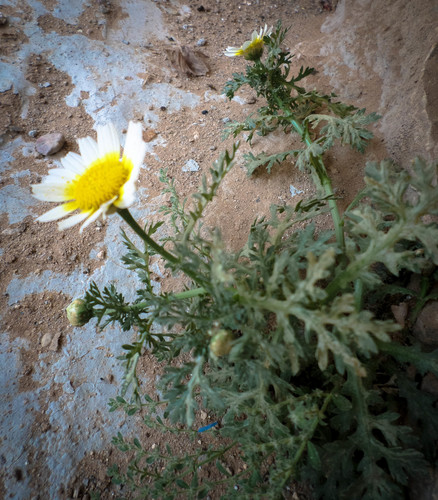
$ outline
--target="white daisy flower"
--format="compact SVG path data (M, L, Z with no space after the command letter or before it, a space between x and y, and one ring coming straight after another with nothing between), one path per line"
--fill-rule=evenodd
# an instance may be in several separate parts
M253 31L252 36L250 41L246 41L241 47L228 47L224 53L227 57L243 56L246 60L250 60L254 61L260 59L263 53L264 41L264 36L270 36L272 31L272 27L268 29L265 23L265 27L260 29L259 34L257 31Z
M39 200L51 202L65 202L37 218L41 223L60 219L78 210L74 215L58 223L59 230L66 229L85 221L80 228L80 232L101 215L104 219L107 213L113 212L117 208L127 208L135 201L136 183L146 150L146 145L142 139L142 123L129 122L123 155L120 159L120 144L117 130L112 123L97 128L97 142L90 137L78 139L80 155L70 152L61 160L62 168L51 169L41 184L32 185L33 195Z

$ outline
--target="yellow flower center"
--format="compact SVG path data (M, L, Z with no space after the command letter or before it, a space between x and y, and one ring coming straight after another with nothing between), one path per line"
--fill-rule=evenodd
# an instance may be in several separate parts
M256 37L253 41L245 42L242 47L242 54L245 59L254 61L255 60L260 59L263 53L264 43L263 38Z
M128 180L133 167L132 162L128 159L124 157L120 160L119 153L115 152L106 154L105 156L94 161L83 174L79 175L72 181L67 183L65 193L67 199L73 200L66 204L66 209L78 209L83 212L94 211L98 210L100 206L116 197L120 197L123 186Z

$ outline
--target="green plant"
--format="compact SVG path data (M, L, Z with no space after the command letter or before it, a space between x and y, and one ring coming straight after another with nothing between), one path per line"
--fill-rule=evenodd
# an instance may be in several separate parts
M117 211L143 241L141 249L122 232L127 251L123 264L137 273L143 285L133 303L127 303L112 285L101 292L94 284L85 297L86 306L101 323L119 322L125 330L136 329L136 341L123 347L126 372L121 395L110 402L112 412L122 407L129 415L143 411L146 426L167 432L181 433L193 440L197 434L192 428L198 410L207 409L221 423L209 431L219 438L206 450L197 449L179 457L170 447L145 450L137 438L129 442L120 434L113 441L118 448L134 455L126 473L113 466L109 472L115 481L128 484L143 498L204 498L219 486L225 490L224 498L283 498L287 485L294 479L309 481L315 497L331 499L398 499L404 497L410 476L423 473L437 458L438 414L434 398L420 390L418 379L407 375L407 367L414 367L418 374L438 373L438 352L423 352L407 329L403 330L386 313L390 302L416 296L406 285L406 275L421 274L425 292L438 276L438 226L428 217L438 215L438 199L435 182L438 165L415 159L411 175L386 161L366 164L365 189L341 217L322 156L337 139L361 151L372 134L364 127L378 118L334 100L335 96L309 92L296 84L312 71L302 67L297 78L289 75L291 55L280 49L286 32L279 25L273 33L265 36L245 74L235 74L224 90L230 99L241 85L248 84L266 99L266 105L242 123L233 123L228 131L236 136L243 131L264 135L278 128L300 135L304 148L271 155L246 156L249 174L262 165L270 167L289 156L295 157L297 166L310 172L321 194L294 207L273 205L269 215L252 223L246 245L239 252L226 251L216 230L207 231L202 224L204 209L216 194L222 180L232 167L236 149L220 156L191 203L181 199L163 169L161 176L171 204L161 210L169 217L173 234L160 243L154 239L160 223L141 228L125 208ZM140 393L135 370L144 348L166 364L166 370L159 383L160 400ZM173 294L155 294L150 277L150 257L161 254L169 270L185 279L186 291ZM230 449L238 450L247 468L232 476L223 464ZM201 477L198 467L213 463L222 477L215 482ZM335 229L317 232L317 217L331 212ZM380 309L375 305L377 294L388 306ZM189 360L177 362L181 353L189 353ZM133 392L130 400L125 399L129 386ZM262 61L262 45L268 50ZM417 301L424 305L425 293Z

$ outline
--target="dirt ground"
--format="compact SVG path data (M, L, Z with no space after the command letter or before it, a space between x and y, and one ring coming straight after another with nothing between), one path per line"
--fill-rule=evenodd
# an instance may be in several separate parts
M134 105L135 113L125 113L124 120L142 120L149 147L139 181L140 193L145 193L136 209L142 218L142 200L146 202L150 220L158 217L154 211L163 201L158 171L165 166L183 198L196 191L202 177L222 150L233 143L221 140L225 123L245 117L262 103L246 88L230 103L220 93L232 73L244 70L244 61L223 56L227 45L241 45L255 28L280 21L291 28L285 42L294 55L294 69L309 65L317 70L304 84L328 93L334 91L343 101L383 116L372 129L375 135L365 155L335 147L326 164L344 208L361 187L365 161L391 158L406 168L417 154L429 160L438 156L438 97L436 79L438 72L438 6L434 0L348 0L244 0L142 1L159 17L167 32L138 41L135 34L124 30L122 42L111 39L111 33L122 30L124 21L132 14L124 0L89 0L73 22L56 16L58 0L40 0L45 12L32 8L32 2L0 1L0 50L1 61L25 68L24 76L33 93L22 91L16 81L10 88L0 88L0 153L3 150L0 186L0 318L6 367L15 359L16 370L7 369L0 419L0 490L5 498L90 498L91 492L100 492L102 500L122 494L105 475L108 465L123 459L113 449L109 439L69 461L70 467L54 478L47 461L52 449L44 447L42 435L51 433L64 451L76 447L80 436L69 431L75 427L75 391L80 382L73 382L70 405L59 406L59 411L73 412L71 427L57 428L49 417L51 405L65 397L66 386L51 378L51 370L66 354L76 330L67 323L64 310L74 296L69 289L29 288L11 300L11 283L19 278L24 287L28 277L44 279L45 272L65 276L81 276L79 289L85 291L89 278L100 269L109 282L113 275L104 269L109 251L104 239L110 225L122 225L112 218L89 228L80 237L76 228L59 233L55 223L37 224L34 218L49 209L45 204L20 198L22 192L30 193L30 184L39 183L51 165L69 151L77 151L76 138L94 134L93 127L99 109L92 115L85 104L91 99L86 83L74 78L75 65L82 65L72 53L72 72L62 71L50 51L32 50L31 25L47 36L53 33L59 38L80 35L104 48L109 54L122 44L144 58L144 66L138 65L136 74L126 76L126 97ZM239 151L237 165L222 185L219 197L208 210L208 224L220 227L227 246L238 249L246 240L248 228L256 217L268 213L271 203L296 203L313 192L311 181L289 163L248 178L242 165L242 155L249 149L245 142ZM172 61L172 51L181 44L207 55L209 73L203 76L186 76ZM22 454L11 458L2 446L12 444L6 417L23 393L22 408L27 417L13 416L27 428L27 434L15 434ZM51 132L62 132L67 142L56 156L44 157L32 149L37 138ZM292 149L295 138L280 135L254 140L253 153ZM146 390L151 391L161 368L147 352L142 362ZM103 404L94 422L83 422L83 427L104 428L113 417ZM170 442L177 452L183 445L150 432L146 434L139 427L136 431L148 443ZM166 105L152 93L163 83L173 90ZM195 96L189 105L172 107L172 96L182 93ZM112 373L99 372L100 380L106 380L115 395L120 381ZM147 103L135 93L129 93L134 78L151 98ZM171 286L158 265L156 280L166 290ZM78 97L76 105L67 104L67 98L75 92ZM121 355L116 338L110 356ZM238 457L229 456L229 463L239 470ZM117 106L123 100L116 94L110 106ZM103 93L113 84L109 79L99 90ZM31 395L39 405L27 408ZM13 160L5 161L14 143ZM198 423L209 421L204 414ZM22 210L24 217L14 216ZM209 439L202 437L203 447ZM23 46L29 47L24 57Z

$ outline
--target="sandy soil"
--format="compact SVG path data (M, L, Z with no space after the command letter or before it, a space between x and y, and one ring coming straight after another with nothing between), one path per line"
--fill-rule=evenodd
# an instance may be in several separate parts
M162 199L157 171L165 166L182 196L190 196L219 153L232 142L220 139L226 121L245 117L261 104L246 88L230 103L221 96L221 90L233 72L243 70L243 60L225 58L222 51L229 45L240 45L258 26L275 24L279 18L290 29L286 43L295 56L295 68L308 64L318 71L304 82L325 92L335 91L343 101L382 115L381 121L372 129L375 135L365 156L335 147L326 163L344 208L362 186L362 173L366 160L394 159L407 169L416 154L431 159L438 156L438 99L436 81L438 70L437 30L438 10L435 0L382 2L375 0L334 1L300 0L202 0L142 2L165 27L165 33L154 33L142 41L123 24L132 14L122 0L103 1L89 0L73 21L60 18L56 10L63 2L55 0L40 0L45 10L38 13L31 2L4 1L0 11L8 20L0 28L0 60L24 68L25 86L17 79L10 88L3 84L0 95L0 150L3 164L0 185L0 249L2 358L8 367L3 376L0 452L0 490L5 498L90 498L91 491L101 491L101 498L112 498L121 492L110 484L105 470L110 462L121 460L105 434L97 445L73 456L53 475L47 457L64 464L62 454L80 445L81 435L77 428L80 410L78 390L87 379L88 373L77 375L73 366L82 354L70 357L70 347L78 332L69 325L63 311L77 291L84 291L90 279L100 269L107 281L113 278L111 270L104 267L111 253L104 239L116 219L94 225L79 236L76 228L59 234L55 224L36 224L34 218L49 207L29 198L30 184L39 182L55 159L77 149L76 138L92 135L95 119L108 116L97 107L91 113L88 106L92 94L86 82L75 79L75 67L83 64L71 54L72 69L66 72L53 56L54 50L34 49L31 26L48 37L81 36L109 54L124 45L145 63L126 76L126 84L107 106L121 107L128 99L136 112L122 112L125 123L131 119L143 121L149 148L140 179L139 215L145 217L144 204L151 220ZM264 171L248 179L240 161L248 146L242 144L237 165L224 182L218 200L209 208L208 223L221 228L224 240L230 248L238 248L246 239L249 226L257 216L267 213L271 203L295 203L313 192L312 183L289 162L275 169L270 176ZM206 54L210 71L206 76L186 76L173 65L169 54L180 43ZM63 132L67 142L55 157L44 158L33 150L36 138L50 132ZM280 134L254 141L253 152L289 150L295 139ZM112 419L103 402L94 420L81 421L83 428L94 435L104 429ZM151 390L162 368L146 353L142 363L146 390ZM111 388L101 394L115 396L119 381L116 368L95 374ZM78 283L78 287L44 287L47 272ZM71 422L65 426L54 425L52 408L56 402L58 412L71 413ZM52 374L63 358L69 374L62 382ZM106 355L109 359L119 355L121 341L115 338ZM194 96L186 105L174 105L173 100L178 93ZM162 437L149 433L142 436L149 444L164 442ZM171 287L158 266L156 280L165 289ZM164 97L154 93L165 84L175 93ZM113 81L103 82L98 92L107 95ZM195 160L200 170L184 169L188 160ZM131 85L136 82L145 94L133 93ZM238 470L238 457L230 456L230 463ZM170 441L177 451L185 444ZM72 94L78 96L74 105L68 101ZM302 192L292 197L291 186ZM20 280L21 292L11 286ZM11 457L13 445L21 452ZM18 400L22 413L15 411ZM205 38L205 46L196 45Z

